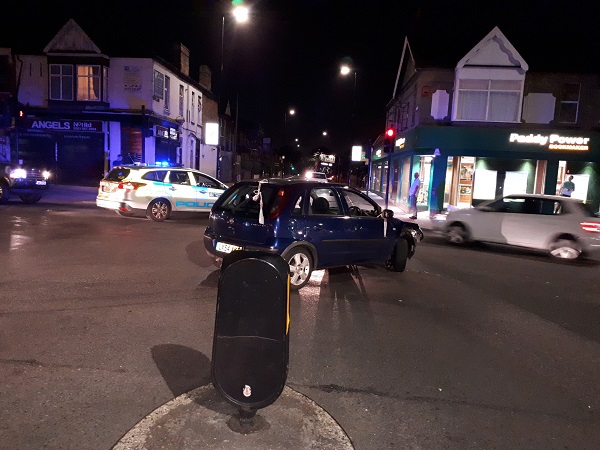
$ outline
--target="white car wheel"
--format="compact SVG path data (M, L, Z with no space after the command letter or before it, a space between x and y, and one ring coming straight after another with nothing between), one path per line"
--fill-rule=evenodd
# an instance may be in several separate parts
M453 224L448 227L447 232L447 238L450 243L457 244L465 244L468 240L468 233L464 226L459 224Z
M563 259L571 259L569 260L577 259L581 254L581 250L577 244L577 243L571 240L563 239L554 242L551 247L550 253L553 257Z

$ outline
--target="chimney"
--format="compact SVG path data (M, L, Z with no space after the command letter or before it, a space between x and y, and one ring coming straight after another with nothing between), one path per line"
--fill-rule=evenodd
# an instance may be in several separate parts
M189 76L189 70L190 52L188 48L181 43L175 44L173 53L175 60L175 64L184 75Z
M212 91L211 84L211 72L210 68L206 65L201 65L199 71L199 81L200 85L204 87L210 91Z

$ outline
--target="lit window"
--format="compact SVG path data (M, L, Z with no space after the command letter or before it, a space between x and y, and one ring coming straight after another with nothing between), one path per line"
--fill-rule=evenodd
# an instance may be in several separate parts
M483 80L461 79L459 83L456 112L456 116L455 120L476 121L493 122L517 122L518 120L521 92L521 81L515 80Z
M50 84L49 95L51 100L73 101L73 87L74 83L73 70L73 66L66 64L62 65L58 64L50 64Z
M100 66L91 66L77 65L77 101L100 101Z

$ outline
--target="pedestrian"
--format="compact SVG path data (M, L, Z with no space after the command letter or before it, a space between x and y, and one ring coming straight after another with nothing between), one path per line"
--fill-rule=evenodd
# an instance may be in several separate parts
M561 196L570 197L575 189L575 185L573 181L573 175L569 176L568 181L564 181L560 189L559 193Z
M409 217L412 219L417 219L417 197L420 187L419 173L414 173L414 179L409 189L409 214L410 212L414 213Z
M123 164L124 163L123 159L122 154L118 154L117 159L113 161L113 168L117 166L119 166Z

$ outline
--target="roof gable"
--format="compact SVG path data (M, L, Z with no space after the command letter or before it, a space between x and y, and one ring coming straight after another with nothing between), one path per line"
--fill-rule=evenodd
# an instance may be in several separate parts
M44 53L65 53L65 52L82 54L101 54L100 50L78 24L72 19L70 19L60 30L44 49Z
M493 66L497 67L500 66L520 68L527 72L529 66L500 30L497 26L486 36L461 59L456 67L458 69L470 66Z

